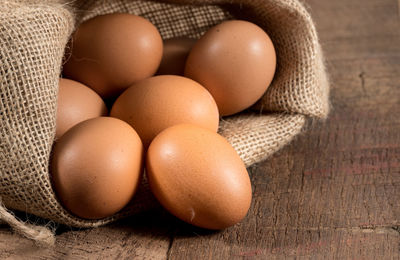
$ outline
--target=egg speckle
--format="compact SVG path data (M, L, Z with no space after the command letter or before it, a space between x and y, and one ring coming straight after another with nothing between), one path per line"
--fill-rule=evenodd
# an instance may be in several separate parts
M99 117L84 121L74 126L61 137L55 144L52 157L51 168L51 174L53 186L59 200L66 209L76 216L87 219L98 219L110 216L122 209L133 197L138 187L143 170L143 147L139 137L132 127L119 119L108 117Z
M128 122L138 133L142 140L146 148L155 136L163 130L174 125L184 123L190 123L207 128L215 132L218 130L219 116L217 105L209 92L198 83L190 79L179 76L169 75L163 75L150 78L133 85L128 89L117 99L112 108L110 115Z
M234 20L230 21L226 21L212 28L203 35L196 43L191 50L186 63L184 75L198 82L210 91L216 101L221 115L223 116L235 114L251 106L265 93L273 78L276 66L276 56L274 47L270 38L261 28L254 24L246 21Z
M221 136L214 132L204 128L188 124L181 124L169 128L161 132L153 141L148 150L146 161L146 166L150 187L156 197L165 208L174 215L190 224L209 229L222 229L233 225L242 220L246 215L250 206L252 194L250 180L244 164L232 146Z
M128 14L108 14L97 16L81 24L73 35L72 42L72 52L63 69L64 76L81 82L95 90L98 94L104 98L109 98L118 95L125 89L134 83L151 76L156 72L161 61L163 49L163 44L161 36L156 27L147 20L139 16Z

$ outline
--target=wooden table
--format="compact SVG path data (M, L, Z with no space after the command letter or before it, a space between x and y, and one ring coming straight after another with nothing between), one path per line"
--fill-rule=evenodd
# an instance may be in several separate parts
M57 242L55 248L38 248L31 242L11 233L7 226L0 226L0 258L58 259L65 258L131 259L135 257L150 259L241 259L289 258L350 259L400 259L400 45L399 3L393 0L307 0L316 23L326 58L331 80L331 99L332 109L329 119L324 122L317 121L309 122L305 133L299 136L289 145L267 160L249 169L253 185L253 203L247 217L242 223L221 232L205 231L182 223L160 209L127 219L118 223L96 229L82 230L58 228Z

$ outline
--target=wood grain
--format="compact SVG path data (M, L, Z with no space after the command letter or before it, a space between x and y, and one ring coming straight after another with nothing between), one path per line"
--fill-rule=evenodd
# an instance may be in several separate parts
M332 87L331 95L332 111L329 119L325 122L310 122L305 133L299 137L290 145L268 160L251 169L254 192L253 205L247 219L239 225L220 233L207 236L175 236L169 254L172 259L194 259L199 252L207 259L251 258L256 259L274 258L363 259L398 259L400 255L400 120L400 45L397 1L362 1L350 0L330 1L308 0L308 4L316 21L331 77Z
M13 259L17 258L22 259L126 259L166 259L167 254L171 239L172 230L170 224L177 221L164 211L158 210L135 216L104 227L91 229L72 229L64 226L58 227L56 245L52 248L39 248L32 242L15 235L11 234L7 227L0 228L0 259Z
M87 230L73 230L63 227L58 228L57 243L54 248L39 249L31 242L12 234L6 226L0 226L0 259L8 259L133 259L264 259L268 258L333 259L400 259L400 43L399 2L395 0L306 0L316 22L332 84L331 95L332 112L326 122L310 121L304 133L288 146L267 160L249 169L253 184L253 203L246 219L241 223L224 231L214 232L199 229L180 222L161 209L133 217L109 226Z

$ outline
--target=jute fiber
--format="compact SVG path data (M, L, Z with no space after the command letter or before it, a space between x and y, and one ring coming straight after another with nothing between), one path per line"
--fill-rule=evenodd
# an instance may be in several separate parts
M222 119L219 132L229 140L247 166L262 161L286 144L301 131L307 117L327 117L329 105L328 101L329 87L323 63L323 57L311 17L301 3L296 0L184 0L157 1L108 0L65 3L61 0L35 1L15 1L3 1L0 8L0 198L5 207L26 212L60 223L77 227L96 227L153 207L158 204L150 192L145 179L133 201L123 210L114 216L100 220L85 220L73 216L60 205L52 188L49 165L55 133L55 120L59 78L61 73L65 47L74 28L84 21L100 14L123 12L141 15L155 24L164 39L179 36L198 38L212 26L229 19L244 19L258 24L269 34L276 48L278 64L276 75L272 84L258 103L250 110L242 114ZM7 222L18 232L32 239L49 244L55 242L51 232L20 222L0 205L0 218Z

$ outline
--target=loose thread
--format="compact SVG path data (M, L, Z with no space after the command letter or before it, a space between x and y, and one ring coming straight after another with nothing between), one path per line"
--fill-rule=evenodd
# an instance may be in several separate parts
M14 232L34 241L41 246L53 246L55 243L55 236L52 230L46 227L42 226L38 226L27 223L17 219L14 214L7 210L3 204L0 198L0 221L4 221L6 223L12 228Z

